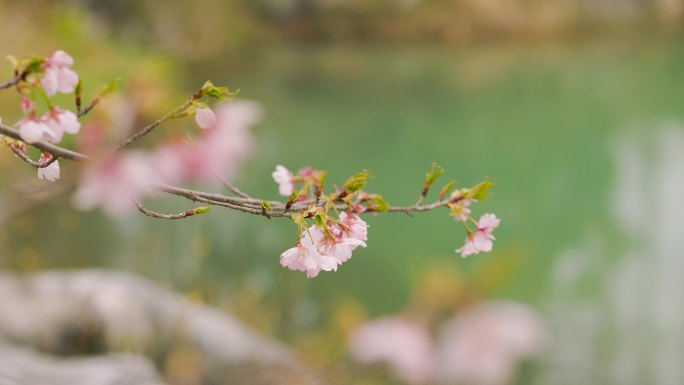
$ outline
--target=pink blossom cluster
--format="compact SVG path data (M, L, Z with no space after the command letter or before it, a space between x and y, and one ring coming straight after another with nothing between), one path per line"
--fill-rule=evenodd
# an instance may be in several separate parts
M320 170L316 170L311 167L307 167L300 169L296 175L282 165L277 165L276 170L272 173L272 177L279 187L279 194L282 196L288 196L295 192L297 186L300 186L296 200L300 201L305 199L309 193L317 195L322 192L324 182L327 172Z
M493 248L493 241L495 238L492 233L495 228L500 224L500 220L493 214L489 213L484 215L475 223L477 228L475 232L470 231L465 241L464 246L455 251L464 257L481 252L490 252Z
M109 157L94 162L87 167L75 196L74 202L79 208L88 209L101 205L106 213L112 216L121 216L136 209L131 200L139 200L153 192L151 185L156 182L160 183L175 184L193 181L217 184L222 178L231 179L237 169L250 154L253 140L249 128L260 120L260 108L255 102L236 101L229 104L218 105L213 123L207 125L209 113L214 117L212 110L200 112L204 116L195 118L203 129L201 135L191 142L185 141L173 141L162 145L152 152L134 151L126 153L117 153Z
M78 74L71 69L74 62L72 57L62 50L58 50L49 57L44 60L44 73L40 83L48 96L53 96L58 92L69 94L73 92L79 81Z
M36 110L35 102L22 93L21 100L21 107L25 116L17 123L22 140L29 144L44 141L52 143L58 143L62 141L65 133L74 135L79 132L81 125L75 113L53 106L48 100L48 111L38 117ZM73 58L62 50L58 50L49 57L42 60L43 73L39 83L45 93L49 98L59 92L64 93L73 93L79 81L78 74L71 69L74 62ZM58 161L54 161L49 166L37 169L38 178L53 181L59 179L60 169ZM41 157L41 162L47 162L46 154Z
M509 385L514 379L517 368L521 361L538 356L548 342L547 331L539 315L526 305L510 302L495 301L477 305L458 314L438 327L435 341L430 332L423 324L396 317L386 317L367 322L356 329L350 337L349 348L351 358L363 364L386 364L397 377L410 384L438 383L442 384Z
M19 123L20 134L23 141L30 144L40 141L45 141L53 143L60 143L65 133L72 134L77 134L81 127L78 117L73 112L56 107L54 107L39 118L35 117L35 112L31 111L29 116L22 119Z
M329 222L323 230L315 225L307 228L303 231L297 245L283 252L280 257L280 262L282 266L293 270L305 272L308 278L316 277L320 271L336 271L338 266L351 258L353 250L360 246L366 248L367 232L367 224L355 214L342 212L337 222Z

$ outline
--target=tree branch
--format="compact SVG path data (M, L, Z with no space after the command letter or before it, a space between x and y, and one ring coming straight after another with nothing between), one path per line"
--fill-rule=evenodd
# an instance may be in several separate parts
M34 147L51 154L55 157L82 162L90 159L90 157L86 155L70 150L45 142L40 141L30 145ZM18 130L3 124L0 124L0 135L4 135L18 140L22 140Z
M240 196L229 196L221 194L191 190L161 183L153 182L152 186L159 191L169 194L184 197L190 200L223 207L269 218L274 217L290 217L294 214L308 209L313 205L321 207L323 203L310 200L295 203L288 207L286 202L259 199L250 197L236 188L230 190ZM52 154L54 160L58 157L79 162L91 160L89 156L45 142L36 142L31 145L41 150ZM461 200L462 196L448 199L440 200L430 204L415 204L411 206L390 206L386 212L400 212L408 214L419 212L429 211ZM136 201L139 210L146 215L157 218L170 219L180 219L191 215L185 214L161 214L145 208ZM0 134L16 139L21 140L19 132L15 129L0 123ZM339 210L345 210L348 206L339 202L335 207ZM268 211L263 208L262 202L268 202L273 209ZM132 143L144 134L140 135L140 133L130 139L126 143L132 139ZM160 118L156 123L155 127L168 118ZM366 210L367 213L376 212L372 210ZM172 116L173 112L166 116ZM235 191L240 191L240 195Z
M168 120L178 117L178 115L189 107L192 103L194 101L201 98L202 94L201 90L200 90L182 104L163 116L145 127L132 136L122 143L116 148L116 152L117 151L124 148L129 146L141 138L149 133L162 123Z
M18 74L5 81L0 83L0 90L6 89L11 87L15 85L22 79L23 75L24 74Z
M192 216L208 211L205 207L204 210L197 211L197 209L187 210L183 212L176 214L164 214L148 209L143 206L141 202L134 200L135 205L140 212L146 215L154 218L163 219L173 220L178 219L183 219Z

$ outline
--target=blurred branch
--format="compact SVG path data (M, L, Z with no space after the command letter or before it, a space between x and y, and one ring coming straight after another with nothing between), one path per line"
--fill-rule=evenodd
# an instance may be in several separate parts
M13 77L5 81L0 83L0 90L6 89L11 87L18 83L22 78L24 74L18 74Z

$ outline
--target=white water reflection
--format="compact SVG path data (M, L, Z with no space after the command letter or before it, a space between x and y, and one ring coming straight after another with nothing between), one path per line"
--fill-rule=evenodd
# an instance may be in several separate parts
M607 242L592 230L581 244L562 253L554 270L552 288L547 298L546 307L550 323L556 332L554 347L548 357L539 384L641 384L678 385L684 382L684 223L684 126L669 122L649 130L636 130L621 138L614 149L616 171L615 188L610 198L622 245L617 259L607 251Z

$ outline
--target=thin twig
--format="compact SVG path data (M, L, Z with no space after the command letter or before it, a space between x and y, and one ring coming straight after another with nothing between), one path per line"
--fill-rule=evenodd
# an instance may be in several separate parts
M132 136L122 143L116 148L116 151L120 150L132 144L141 138L149 133L162 123L168 120L175 118L180 113L187 109L192 103L194 101L201 98L202 96L201 90L200 90L182 104L163 116L145 127Z
M235 186L230 183L222 177L217 175L218 180L230 191L234 194L240 197L245 198L252 198L247 194L245 193Z
M87 114L96 107L99 103L101 99L100 96L97 96L87 105L85 109L81 109L80 105L78 105L78 112L76 116L81 117Z
M183 219L192 216L199 214L194 210L189 210L176 214L164 214L148 209L143 206L141 202L134 200L135 205L140 212L148 216L160 219L169 219L167 220Z
M49 166L53 163L59 159L53 156L46 162L36 161L30 158L26 153L22 151L14 145L12 143L6 142L7 145L12 152L26 163L36 168L45 168Z
M0 83L0 90L6 89L11 87L15 85L22 79L23 75L24 74L18 74L5 81Z

